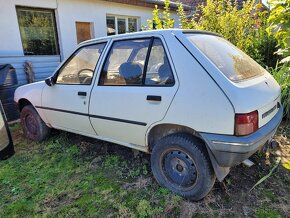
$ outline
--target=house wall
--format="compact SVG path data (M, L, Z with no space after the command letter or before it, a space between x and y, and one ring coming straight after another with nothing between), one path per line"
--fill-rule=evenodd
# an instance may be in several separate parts
M76 21L83 22L89 22L93 23L92 31L95 38L107 35L106 16L108 14L117 16L121 15L138 18L138 30L143 25L147 25L147 20L151 18L152 14L152 8L149 8L150 4L144 3L140 7L140 2L136 0L119 0L118 3L110 1L90 0L0 0L0 64L11 64L16 70L18 81L18 87L27 83L23 64L28 60L32 65L36 81L43 80L51 75L55 70L61 61L70 55L72 51L76 48L77 44ZM60 51L60 55L48 55L26 56L24 55L20 32L18 22L16 10L16 6L25 6L35 8L40 8L53 9L55 12L55 17ZM14 92L9 94L4 100L13 99ZM14 113L7 106L5 113ZM173 16L178 22L177 15ZM179 25L176 22L176 27ZM15 115L13 119L18 116Z
M61 39L61 45L63 57L67 57L74 49L77 44L75 24L76 21L87 22L93 22L93 28L95 38L105 36L107 35L106 20L106 14L118 15L122 15L135 17L139 17L139 28L140 30L142 25L147 25L147 20L152 18L152 8L147 8L138 6L115 3L105 1L87 0L80 1L78 0L61 0L58 4L58 8L57 12L59 28L59 34ZM178 17L176 15L172 15L174 16L178 23ZM175 27L179 27L177 22Z
M89 0L5 0L0 0L0 64L4 64L8 63L13 65L17 73L19 84L20 85L26 84L26 78L23 66L24 62L28 61L32 62L33 68L35 74L36 80L41 80L51 75L62 59L63 60L77 47L77 39L75 22L77 21L93 23L93 35L95 38L99 37L106 36L107 32L106 23L106 14L131 16L139 18L138 30L143 25L147 25L147 20L151 18L152 14L152 8L147 4L140 6L136 0L131 2L127 0L116 3L111 1ZM23 6L41 8L54 9L55 12L60 51L60 55L48 56L24 56L22 44L16 11L16 6ZM178 22L177 16L173 14L173 15ZM179 25L176 22L176 27Z
M0 56L24 56L15 6L22 6L46 8L51 9L55 9L59 41L61 55L62 59L67 57L74 49L77 45L76 31L75 26L75 21L94 22L94 37L99 37L106 36L106 14L133 16L140 17L139 29L143 25L147 25L147 20L152 17L152 8L111 2L110 1L88 0L8 0L0 0L0 46ZM176 20L175 26L178 27L178 19L177 15L173 13L172 15ZM125 2L130 3L130 0Z
M20 85L25 84L25 73L23 68L23 64L26 60L32 62L37 80L50 76L60 61L68 57L77 45L77 39L75 22L77 21L94 23L92 29L94 38L106 36L107 32L106 23L106 14L130 16L139 18L138 30L143 25L147 25L147 20L152 17L152 9L149 4L143 3L141 7L136 0L131 2L127 0L116 3L111 1L89 0L4 0L0 0L0 64L10 63L16 68ZM58 36L60 51L60 55L48 56L24 56L22 44L16 11L16 6L38 7L41 8L54 9L56 18ZM176 14L171 15L176 19L176 27L178 27L178 18Z

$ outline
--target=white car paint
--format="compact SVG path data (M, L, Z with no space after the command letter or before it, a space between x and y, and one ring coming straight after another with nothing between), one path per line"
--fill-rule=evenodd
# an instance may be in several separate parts
M46 85L44 81L40 81L32 84L28 84L20 87L16 89L14 96L14 101L17 103L24 99L28 100L33 106L42 105L42 92L44 88ZM50 127L51 127L51 125L49 121L46 118L44 114L41 110L37 109L37 111L44 122Z
M61 129L76 133L90 136L94 136L95 132L91 124L88 116L79 115L76 113L81 113L88 114L88 108L90 96L89 94L91 90L93 85L87 86L65 85L56 84L52 87L46 86L44 87L42 97L42 107L54 108L68 111L72 111L76 112L75 114L67 113L62 113L55 111L51 110L39 109L44 113L52 127L57 129ZM88 96L79 96L77 92L84 92L88 93Z
M100 72L97 72L98 77L92 91L89 112L94 115L109 117L145 123L144 125L136 125L128 123L114 121L110 120L100 119L96 117L91 117L91 122L98 135L108 138L123 142L127 142L131 145L147 146L144 139L148 127L163 119L171 103L179 85L177 78L173 87L151 87L145 86L141 87L123 86L98 86L97 83ZM160 102L149 101L145 99L148 95L161 96L163 100ZM166 45L162 35L158 34L152 34L150 35L162 40L163 44ZM122 37L122 39L131 39L130 35L126 37ZM168 49L165 46L165 50L169 53ZM176 78L178 77L173 69ZM172 60L170 61L172 66L173 66ZM141 38L145 36L138 36Z
M178 38L187 48L194 56L221 88L226 95L230 100L233 106L235 113L247 113L258 109L259 115L261 115L270 108L277 104L277 102L280 102L280 87L274 78L265 70L264 75L254 78L236 83L226 78L226 77L202 52L185 38L183 33L179 31L175 33ZM276 113L272 113L267 119L259 119L259 127L261 127L274 117Z
M15 94L16 103L21 99L27 99L35 106L42 119L50 126L72 132L117 143L144 151L148 151L148 134L154 126L162 124L176 124L190 128L198 132L230 135L234 135L234 121L235 113L247 113L257 109L261 118L262 114L270 109L280 101L280 87L268 72L265 75L238 83L234 83L225 77L209 59L187 40L181 30L164 30L162 31L150 31L103 38L82 43L80 46L111 40L131 39L138 37L149 37L153 35L162 39L174 73L175 83L174 87L114 87L98 86L100 72L109 49L110 42L105 49L95 70L93 85L82 87L78 85L64 85L46 86L44 82L28 85L18 88ZM37 106L73 111L77 114L65 114L53 111L47 112ZM159 103L146 101L146 95L161 95L163 100ZM260 128L264 125L277 113L272 112L266 119L258 119ZM128 120L147 124L145 125L135 125L131 123L121 122L115 119ZM77 91L84 91L88 93L87 97L77 96ZM80 115L76 113L89 114L91 117ZM111 117L112 119L100 119L100 117Z

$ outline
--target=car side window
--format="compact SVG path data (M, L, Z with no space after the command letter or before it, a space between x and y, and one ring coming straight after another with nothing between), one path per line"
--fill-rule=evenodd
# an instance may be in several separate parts
M76 51L63 67L60 69L56 82L58 84L71 84L90 85L92 81L94 72L96 65L105 46L105 42L100 44L96 44L83 47Z
M137 39L133 40L126 40L114 42L114 43L109 53L102 71L99 85L116 86L122 86L138 85L142 85L143 78L144 72L144 67L149 45L151 39Z
M150 55L147 68L145 83L145 85L154 86L170 86L174 84L174 79L172 71L170 66L169 61L164 48L160 39L155 38L152 46Z

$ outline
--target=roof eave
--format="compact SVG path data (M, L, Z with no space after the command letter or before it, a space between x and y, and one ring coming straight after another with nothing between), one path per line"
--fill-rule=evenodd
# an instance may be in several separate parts
M159 5L164 6L164 1L160 0L141 0L141 1L151 4ZM184 10L189 11L194 9L194 7L184 4L182 4L184 9ZM170 1L170 7L173 8L178 8L179 3L174 2Z

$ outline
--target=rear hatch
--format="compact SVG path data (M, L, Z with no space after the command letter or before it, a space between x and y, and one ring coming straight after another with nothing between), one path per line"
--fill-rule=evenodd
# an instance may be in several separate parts
M187 33L185 35L189 42L186 47L191 45L191 50L193 55L202 65L221 88L232 103L234 109L236 114L243 113L249 113L257 110L259 119L258 124L259 129L271 120L278 111L280 104L280 87L273 77L263 68L251 58L243 52L226 40L219 36L213 34Z

